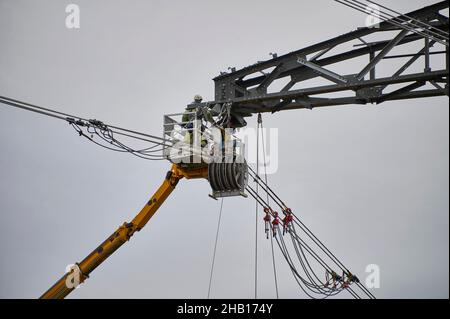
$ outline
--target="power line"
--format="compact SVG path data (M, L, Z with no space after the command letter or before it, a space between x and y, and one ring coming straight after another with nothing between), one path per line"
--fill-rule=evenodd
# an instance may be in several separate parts
M448 46L448 36L442 35L423 27L416 24L407 20L403 20L381 10L374 11L372 7L365 4L357 0L335 0L335 1L353 9L372 16L380 20L384 21L400 28L420 35L424 37L435 41L443 45ZM423 31L417 30L418 29L423 29Z
M366 1L386 10L390 11L395 14L399 16L405 17L406 19L414 21L416 25L420 25L424 28L428 28L436 30L435 33L437 34L441 34L448 39L449 33L445 31L435 27L430 24L424 22L409 16L405 14L403 14L387 7L375 2L375 1L370 0L366 0Z
M274 191L249 167L250 176L273 201L282 211L287 217L287 212L290 212L294 218L293 224L288 224L288 232L290 235L296 255L307 278L302 277L296 268L284 242L279 230L273 234L279 233L278 237L275 237L282 253L289 265L297 282L305 293L311 297L316 298L310 294L320 294L327 297L335 295L336 290L328 288L328 284L323 283L315 272L302 249L304 249L311 256L326 270L326 274L333 274L335 283L340 282L351 295L356 298L360 298L354 290L350 287L350 283L355 284L368 298L375 298L371 292L359 282L359 279L351 273L311 231L290 210ZM294 223L301 228L300 229L322 252L328 258L342 271L342 276L337 275L332 269L300 236L295 230ZM261 197L249 184L247 188L248 193L262 206L268 209L272 216L277 216L270 206L268 202Z
M0 96L0 103L6 104L11 106L20 108L37 113L45 115L50 116L63 120L67 121L74 120L79 120L85 122L91 122L97 120L88 119L78 116L73 115L48 108L17 100L8 97ZM130 133L162 141L165 141L165 139L157 136L148 134L111 125L105 123L101 123L113 129Z
M262 118L262 115L261 118L261 139L263 156L264 174L265 179L265 183L268 184L267 168L266 161L265 145L264 130ZM279 298L278 285L278 284L275 259L273 241L273 236L270 236L271 250L272 258L272 262L274 277L274 281L277 300ZM267 203L270 204L269 194L267 194Z
M66 120L66 117L61 116L54 112L53 113L42 110L32 108L25 105L22 105L18 103L14 102L14 100L11 100L5 99L2 97L0 97L0 103L18 108L44 115L62 120Z
M285 244L280 230L278 226L273 228L273 234L279 234L278 236L274 236L277 241L279 247L284 257L291 269L295 279L305 294L311 298L316 299L316 298L313 294L319 294L324 296L325 298L331 296L335 295L340 292L344 290L342 287L331 288L324 285L318 285L310 282L301 276L297 270ZM305 242L300 242L300 245L304 246L314 259L315 259L329 272L333 272L331 268L316 254L313 251ZM247 190L251 196L255 198L258 203L267 208L267 205L260 195L256 194L253 188L249 186ZM356 298L361 298L348 286L346 290Z
M88 126L85 127L85 133L76 123L71 123L72 127L77 131L80 136L86 137L89 141L93 142L98 145L110 150L121 152L129 153L138 157L149 160L165 160L165 156L152 154L151 153L159 150L150 150L153 148L159 146L160 143L156 142L158 144L142 149L135 149L118 140L114 135L115 131L104 125ZM98 137L102 141L107 144L105 145L94 140L94 135Z
M98 120L92 119L86 119L81 117L58 111L54 109L48 108L6 97L0 95L0 103L17 108L65 121L71 125L77 132L81 136L101 147L110 150L125 153L129 153L138 157L149 160L163 160L166 158L161 154L155 154L155 153L164 151L165 148L169 146L164 138L140 132L106 124ZM126 143L119 140L114 136L116 135L152 144L152 146L139 149L136 149ZM98 137L98 141L94 140L94 136ZM161 148L155 149L159 146Z
M257 287L258 263L257 265L258 259L258 208L259 206L257 202L255 202L255 285L255 290L254 295L255 293L255 299L257 299ZM257 123L257 135L256 156L256 171L259 172L259 126L261 118L261 114L258 114ZM258 193L258 185L256 185L256 193Z
M370 9L370 7L365 5L358 1L342 0L335 0L335 1L353 9L372 16L382 21L384 21L400 28L417 34L435 41L443 45L448 46L448 39L444 38L440 35L432 35L435 33L427 29L423 31L417 30L418 26L413 23L406 21L402 20L398 21L398 18L382 11L381 10L377 12L374 10Z
M210 297L211 287L215 262L217 245L218 241L219 232L221 221L222 212L223 206L223 199L222 197L221 201L218 221L216 234L214 248L213 253L213 257L211 266L209 283L208 292L207 298L209 299Z

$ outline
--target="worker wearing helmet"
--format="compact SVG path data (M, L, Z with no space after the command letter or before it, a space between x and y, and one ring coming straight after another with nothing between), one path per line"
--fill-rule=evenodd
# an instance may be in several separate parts
M201 104L203 98L199 95L194 95L194 102L185 107L185 111L182 117L183 126L188 130L186 137L188 143L193 144L192 132L193 134L194 123L193 123L195 119L201 121L201 131L203 132L206 126L203 124L203 120L212 124L214 120L208 107ZM201 145L202 147L206 146L207 142L202 135Z

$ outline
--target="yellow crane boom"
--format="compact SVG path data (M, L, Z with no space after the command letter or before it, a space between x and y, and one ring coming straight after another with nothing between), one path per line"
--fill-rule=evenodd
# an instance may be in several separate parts
M136 231L140 231L146 224L172 192L175 188L180 179L185 178L189 179L194 178L207 178L208 174L208 166L202 166L188 169L180 167L174 164L171 169L167 174L165 179L162 184L138 214L134 218L130 223L126 222L122 225L84 259L79 263L76 264L79 272L79 283L84 282L89 276L91 272L126 242L127 242ZM76 288L72 285L68 284L70 280L69 276L74 272L72 268L72 272L68 272L60 279L39 298L44 299L61 299L65 297Z

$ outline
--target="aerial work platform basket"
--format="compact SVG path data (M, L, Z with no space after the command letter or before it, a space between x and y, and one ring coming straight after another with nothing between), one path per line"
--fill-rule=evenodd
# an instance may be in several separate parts
M164 157L171 162L183 168L195 168L208 166L208 180L212 189L212 197L246 196L245 191L248 177L247 166L245 159L245 144L238 138L233 133L232 129L223 128L198 117L198 112L194 110L191 112L177 113L164 115L163 128L163 134L165 146L163 152Z

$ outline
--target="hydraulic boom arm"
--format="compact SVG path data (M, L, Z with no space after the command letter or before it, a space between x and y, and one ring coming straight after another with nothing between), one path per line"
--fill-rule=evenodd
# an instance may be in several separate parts
M82 261L76 264L77 270L79 277L79 283L84 282L89 276L89 274L126 242L127 242L136 231L140 231L146 224L172 192L180 179L184 177L189 178L201 178L206 176L207 171L203 168L187 171L180 168L176 165L173 165L172 169L168 172L165 180L148 202L130 223L126 222L122 225L110 236L93 251ZM62 299L75 289L71 281L75 270L73 268L72 271L67 273L60 279L40 297L43 299Z

